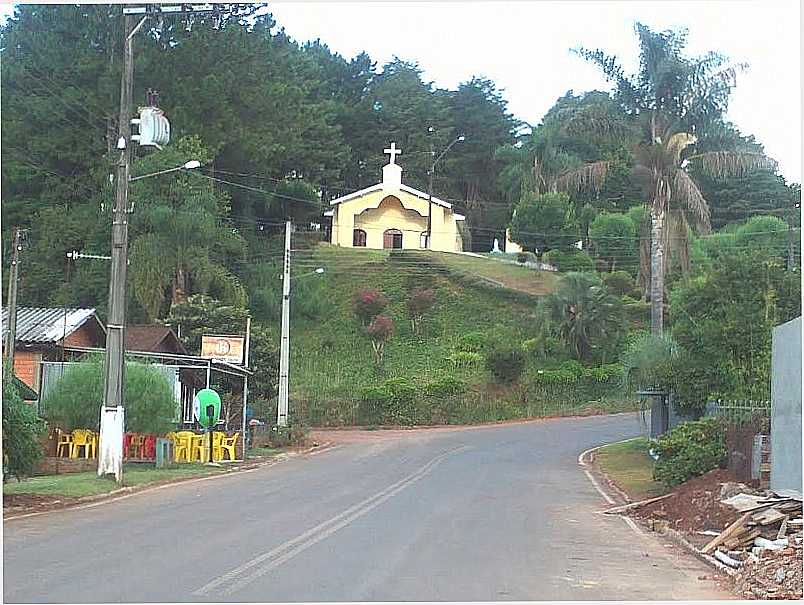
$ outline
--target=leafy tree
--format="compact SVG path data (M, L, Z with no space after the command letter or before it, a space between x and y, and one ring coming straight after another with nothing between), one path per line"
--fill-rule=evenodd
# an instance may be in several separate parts
M354 312L364 325L368 325L377 316L384 310L388 303L387 299L378 289L366 289L356 293L353 300L353 304Z
M681 282L671 291L670 312L673 338L690 356L689 372L697 368L705 371L687 382L689 395L698 400L714 394L762 399L770 397L770 363L772 328L801 314L801 283L799 274L786 271L781 260L761 250L741 251L725 250L718 254L711 265L703 267L699 274Z
M34 407L25 403L20 396L13 382L11 373L7 371L4 376L3 383L2 412L3 472L4 482L11 476L20 479L31 475L44 454L40 440L41 435L45 432L45 425L38 416Z
M416 289L410 296L407 303L408 313L411 320L412 327L415 334L421 334L421 324L426 313L435 305L436 299L434 290L428 289Z
M548 193L537 195L530 193L521 200L517 207L511 222L511 238L524 247L537 251L541 254L554 248L566 248L579 239L578 233L574 226L567 224L567 217L569 209L569 199L566 194L558 193Z
M554 291L545 300L546 309L555 325L564 344L568 346L578 361L590 361L598 348L604 345L607 340L618 340L622 335L624 327L622 301L608 292L597 276L587 273L567 273L561 280Z
M162 317L165 308L184 302L189 295L198 292L212 295L226 303L236 306L244 306L247 300L244 288L224 264L227 259L244 259L245 242L218 218L227 211L228 199L225 195L216 194L210 182L195 175L172 175L168 177L153 177L135 182L130 196L138 211L132 223L131 267L130 276L135 296L151 319ZM193 158L205 163L210 159L197 139L182 139L176 146L147 158L136 166L134 172L147 174L181 165ZM169 304L165 304L169 291Z
M103 400L103 365L101 359L81 363L69 369L41 403L50 422L62 425L64 429L86 428L98 430L100 410ZM127 430L145 433L163 433L172 427L177 405L171 384L160 371L145 364L126 362L124 391L126 414L125 419Z
M379 367L383 361L385 344L393 337L395 327L393 319L386 315L376 315L365 329L371 340L376 363Z
M629 262L636 254L636 229L633 222L629 216L621 214L600 213L591 224L589 234L594 246L596 254L608 262L611 271L615 270L618 261Z
M201 337L206 334L244 334L248 312L244 307L228 305L206 295L197 294L188 297L186 301L172 307L170 315L166 319L166 323L181 335L181 339L187 350L193 354L201 353Z
M615 57L608 56L601 50L577 49L579 55L598 66L615 87L614 97L642 128L642 140L633 147L635 178L643 184L651 212L651 328L654 334L661 335L663 327L665 252L670 234L685 236L690 219L703 230L709 230L709 210L704 196L686 168L688 164L712 176L741 175L756 169L771 169L775 164L761 153L753 151L708 150L689 153L699 139L692 133L716 123L726 111L730 93L735 84L736 70L728 66L725 57L712 53L693 59L685 58L686 32L655 32L637 22L636 29L640 44L640 67L637 76L627 76ZM569 191L600 190L611 162L603 159L565 173L557 180L558 188ZM607 134L612 132L610 120L592 119L578 125L576 132L586 131ZM671 199L675 201L674 211L670 206Z

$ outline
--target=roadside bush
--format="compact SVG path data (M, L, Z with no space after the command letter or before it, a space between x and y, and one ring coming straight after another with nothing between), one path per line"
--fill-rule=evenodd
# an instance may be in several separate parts
M448 363L455 368L464 368L477 367L482 363L484 359L482 354L478 352L458 351L447 357Z
M481 353L484 349L487 342L487 338L485 334L481 332L471 332L465 334L460 337L457 343L454 347L454 350L458 352Z
M382 293L377 289L365 289L356 293L353 300L353 310L364 326L370 324L372 320L384 310L388 303L388 301Z
M727 453L725 445L725 425L719 420L712 417L699 420L684 422L654 442L653 447L659 457L654 468L654 478L672 487L716 468L722 463Z
M79 364L69 369L42 403L48 420L68 430L83 428L98 430L100 411L103 399L103 384L102 361L96 360ZM126 429L133 432L150 433L162 433L172 428L177 404L174 398L172 386L160 371L145 364L126 362L124 391L126 412L125 417Z
M393 424L410 425L416 423L416 389L406 378L396 378L384 381L381 385L364 388L360 395L360 400L358 408L360 421L365 424Z
M426 394L435 397L451 397L465 392L466 388L465 382L457 378L450 376L445 376L433 382L429 383L424 388Z
M23 401L12 381L10 373L6 372L3 382L2 422L3 460L3 474L4 482L11 475L18 480L31 475L44 455L39 439L45 430L44 422L38 417L35 409Z
M487 350L485 359L487 367L495 379L500 382L510 383L515 382L519 379L526 364L526 357L521 347L509 344L495 343Z
M534 253L526 251L516 253L516 259L517 263L524 264L528 262L537 262L538 259Z
M595 270L595 261L585 252L576 248L568 250L554 249L547 252L543 255L543 262L547 263L556 267L560 272L591 272Z

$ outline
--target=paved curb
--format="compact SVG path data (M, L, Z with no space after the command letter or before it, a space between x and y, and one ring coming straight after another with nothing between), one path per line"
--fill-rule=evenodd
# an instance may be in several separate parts
M224 472L212 473L200 477L196 476L168 479L140 486L125 487L102 494L80 497L63 506L57 506L44 510L23 512L2 518L3 522L74 509L100 505L106 501L116 501L133 495L165 488L170 486L194 482L207 481L240 473L249 472L265 467L274 465L290 458L308 454L315 454L339 447L331 443L325 443L317 446L313 446L297 452L282 452L266 460L252 463L247 463Z

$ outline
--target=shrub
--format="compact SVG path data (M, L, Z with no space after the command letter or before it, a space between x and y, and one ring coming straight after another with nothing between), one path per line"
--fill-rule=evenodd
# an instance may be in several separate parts
M374 385L363 389L360 394L360 399L358 407L360 421L365 424L414 424L416 420L416 411L415 406L417 393L415 387L405 378L388 379L380 385Z
M486 365L496 380L502 382L511 383L517 381L521 375L526 363L526 358L525 354L520 347L501 343L496 343L487 350L485 359Z
M543 255L543 261L554 266L561 272L591 272L595 270L595 261L585 252L576 248L568 250L553 249L547 252Z
M434 291L430 289L418 289L412 293L407 304L409 317L411 321L414 334L420 334L421 330L421 323L425 315L435 304L436 300Z
M521 251L516 254L516 261L521 264L524 264L530 262L535 262L538 260L535 254L531 252L525 251Z
M11 374L6 372L3 383L2 419L3 469L4 480L11 476L19 479L31 475L44 454L39 439L45 430L44 424L37 414L34 408L23 401L11 379Z
M534 338L523 341L522 345L522 350L528 355L534 355L538 354L541 349L540 344L538 339Z
M575 360L567 360L560 365L559 369L565 372L576 380L581 378L584 374L584 367L579 361Z
M363 325L367 325L384 310L388 303L388 301L382 293L376 289L366 289L358 292L353 299L353 307L355 313L361 321Z
M636 286L633 277L626 271L619 270L609 273L603 273L601 276L602 280L610 292L614 293L621 296L629 296L638 300L641 296L641 291Z
M381 364L383 360L385 343L392 338L395 330L393 319L384 315L379 315L372 320L366 331L371 339L377 365Z
M461 336L453 349L458 352L481 353L485 348L487 341L486 335L481 332L470 332Z
M465 392L466 388L465 382L452 376L444 376L436 381L427 384L424 389L426 394L435 397L448 397L457 395Z
M712 417L699 420L684 422L654 442L654 449L659 457L654 468L654 478L671 487L703 474L718 467L726 456L725 437L725 425L719 420Z
M78 428L98 429L100 410L103 400L103 382L102 363L98 360L78 364L67 371L42 402L48 420L61 424L67 430ZM177 404L174 398L172 386L160 371L145 364L127 362L125 370L125 422L127 430L144 433L162 433L172 428Z
M455 368L466 368L479 366L484 359L482 354L478 352L458 351L448 356L447 361Z

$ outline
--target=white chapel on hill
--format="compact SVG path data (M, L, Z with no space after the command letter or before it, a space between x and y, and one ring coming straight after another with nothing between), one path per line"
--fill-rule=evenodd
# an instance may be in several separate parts
M463 251L463 244L458 225L465 217L454 212L450 203L406 185L402 183L402 168L396 161L396 156L402 153L393 142L389 148L383 152L390 155L390 162L383 167L382 182L330 201L331 208L324 215L332 218L331 243L340 246L379 249L427 249L450 252ZM430 235L428 242L428 222Z

